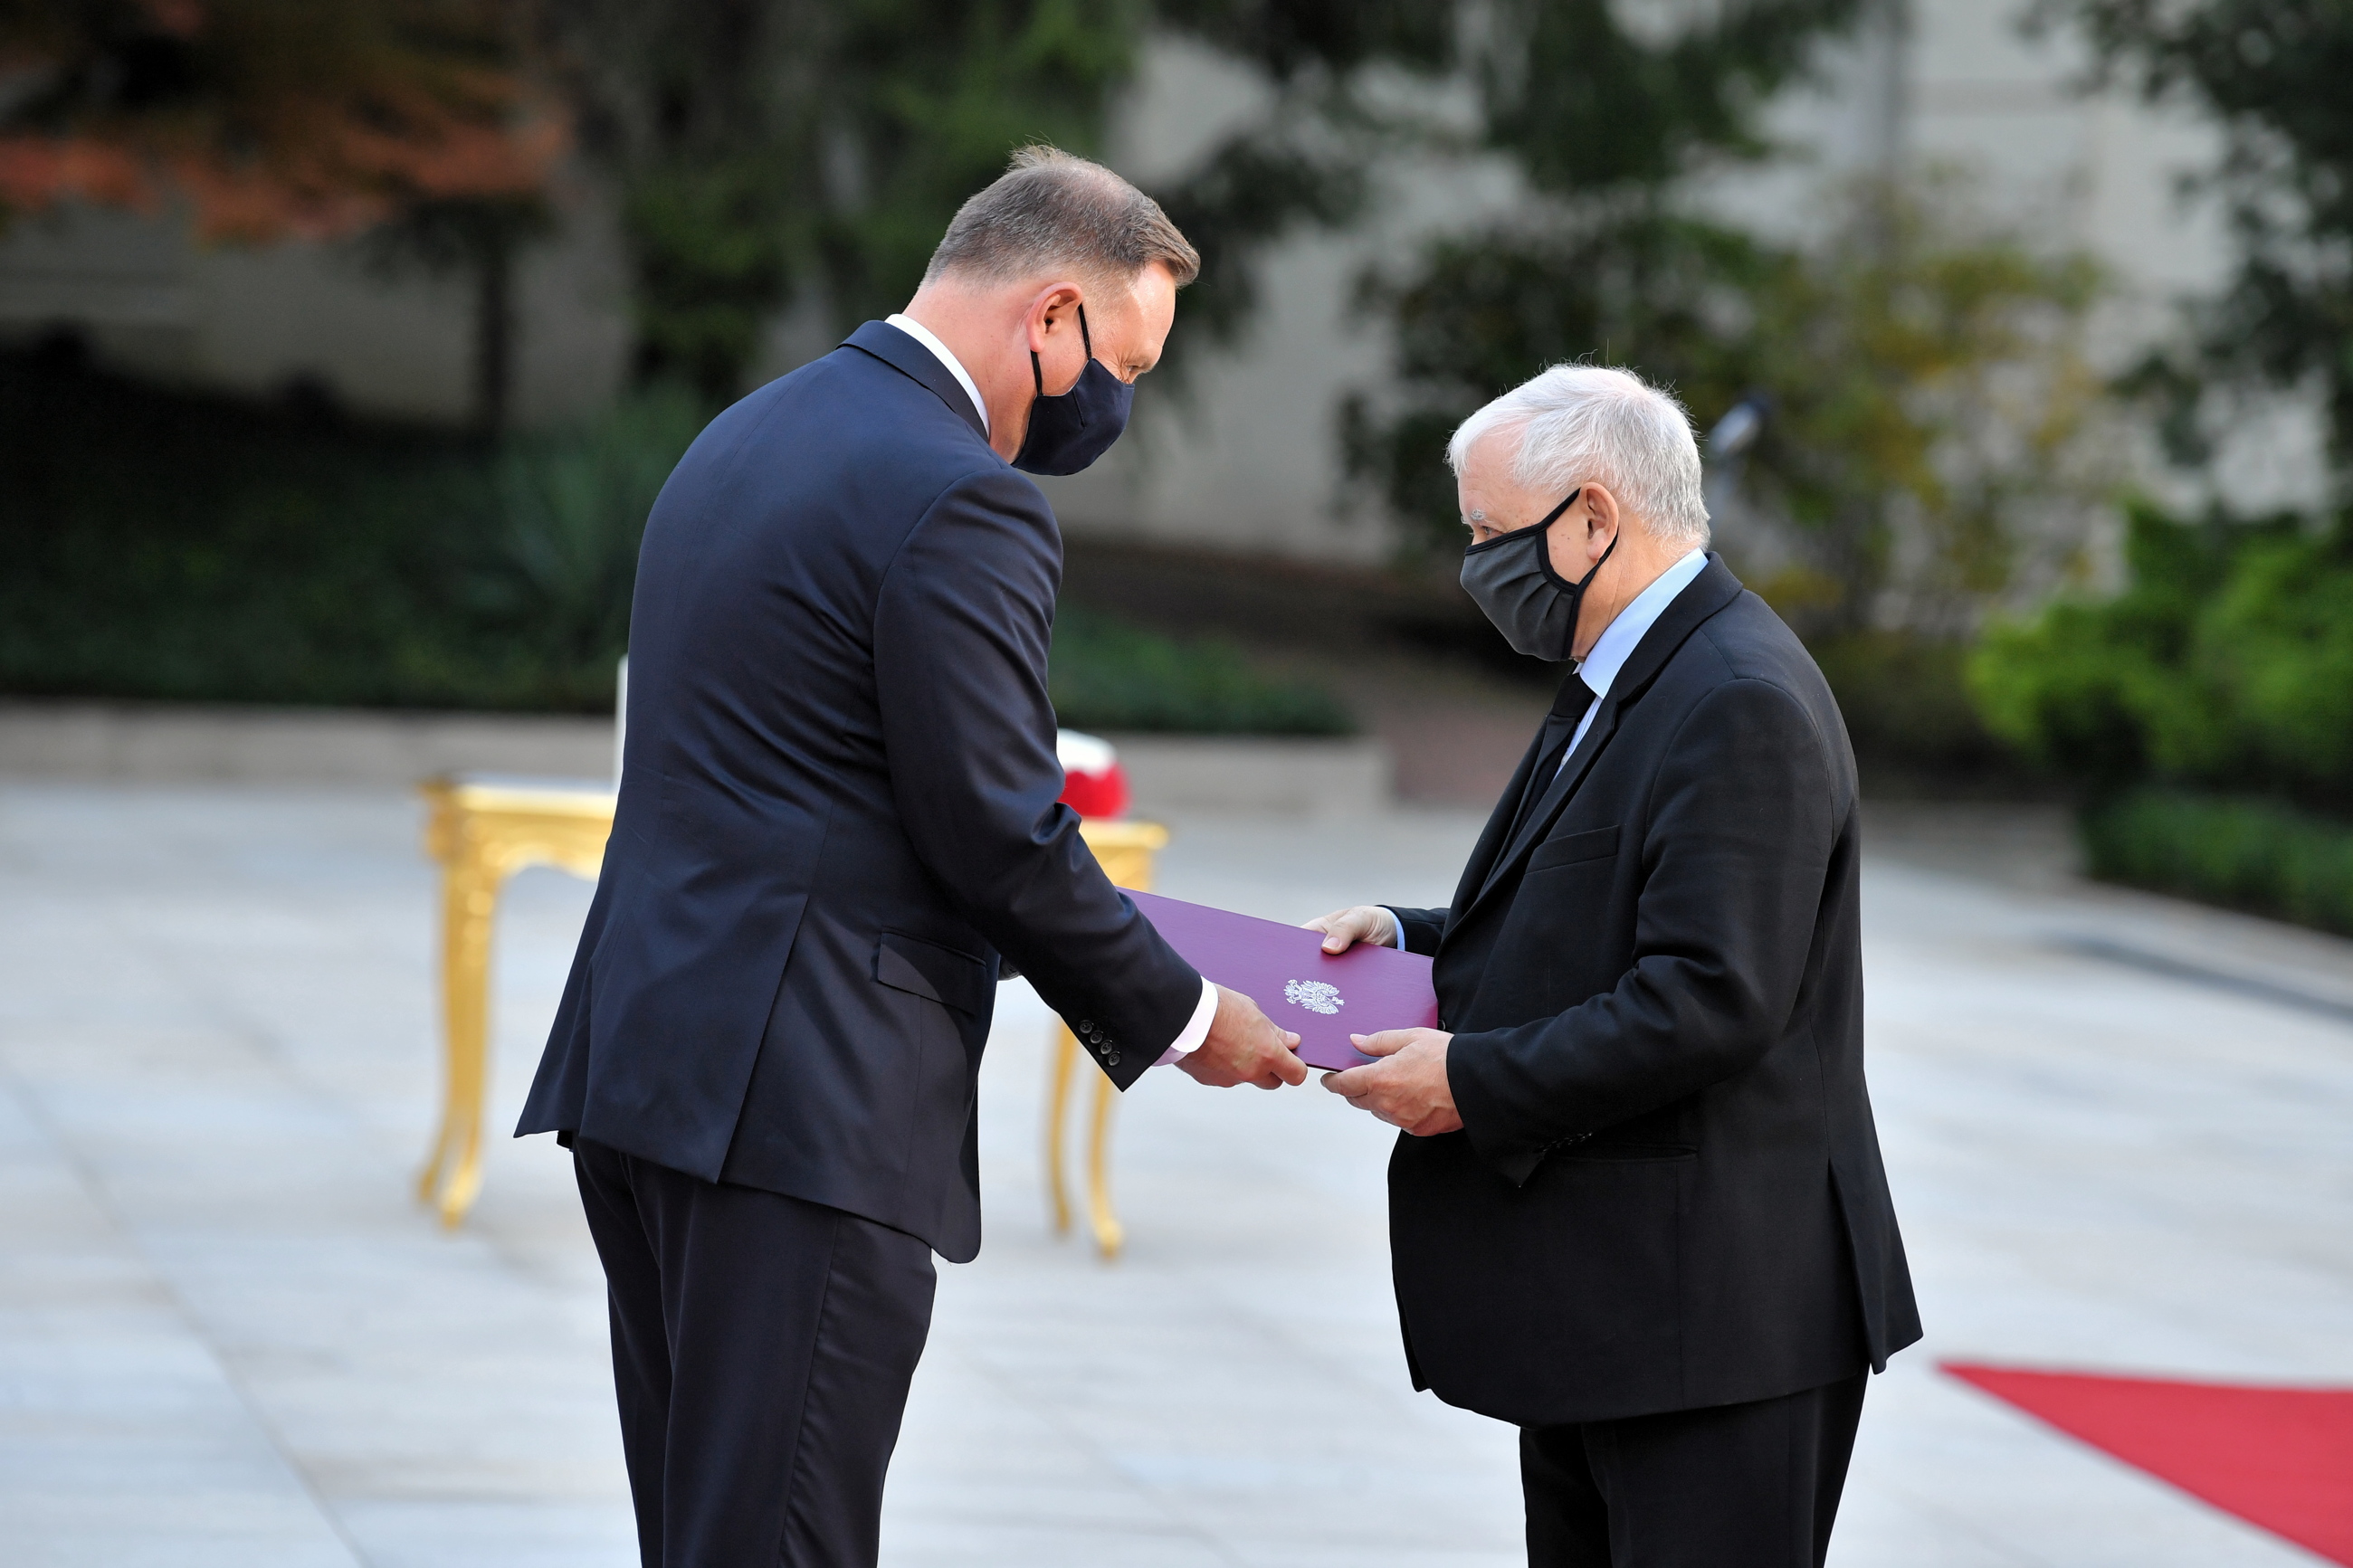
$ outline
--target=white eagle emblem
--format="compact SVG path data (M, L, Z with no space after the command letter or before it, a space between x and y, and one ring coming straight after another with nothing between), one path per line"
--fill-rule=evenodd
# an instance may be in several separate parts
M1336 987L1327 983L1317 981L1303 981L1294 979L1287 982L1284 990L1285 999L1294 1005L1319 1015L1330 1016L1337 1013L1344 1005Z

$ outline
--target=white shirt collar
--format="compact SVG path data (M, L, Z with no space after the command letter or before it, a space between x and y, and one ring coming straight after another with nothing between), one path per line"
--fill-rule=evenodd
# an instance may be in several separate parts
M978 416L985 436L988 433L989 420L988 411L975 381L957 359L939 339L920 322L902 313L893 313L886 318L887 323L902 331L931 352L954 376L969 397Z
M1706 563L1704 549L1694 549L1671 565L1620 612L1599 636L1578 668L1579 677L1598 698L1605 696L1630 654L1670 604L1703 570Z

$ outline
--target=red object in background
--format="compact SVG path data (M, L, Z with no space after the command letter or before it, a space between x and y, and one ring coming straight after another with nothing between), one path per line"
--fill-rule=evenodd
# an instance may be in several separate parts
M1947 1363L1942 1370L2200 1499L2340 1564L2353 1564L2353 1390L2266 1387L2029 1371Z
M1065 730L1058 732L1058 758L1065 771L1065 785L1060 799L1084 817L1118 817L1125 812L1130 799L1128 782L1113 746L1098 737Z

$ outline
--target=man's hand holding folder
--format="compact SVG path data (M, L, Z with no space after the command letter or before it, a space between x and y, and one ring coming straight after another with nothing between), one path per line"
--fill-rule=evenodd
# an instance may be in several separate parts
M1207 1087L1222 1088L1249 1083L1268 1090L1304 1082L1307 1068L1295 1054L1300 1037L1278 1028L1252 998L1219 984L1217 1006L1208 1036L1200 1047L1176 1058L1176 1065Z
M1446 1054L1452 1035L1434 1027L1413 1026L1350 1037L1353 1046L1374 1060L1324 1075L1323 1085L1368 1113L1417 1137L1460 1131L1463 1124L1456 1108L1447 1077ZM1366 905L1342 910L1307 922L1303 929L1323 934L1322 951L1337 955L1361 944L1385 950L1396 946L1397 918L1384 907Z
M1323 930L1293 926L1141 892L1130 895L1165 939L1199 973L1220 987L1219 1017L1232 1003L1242 1023L1264 1017L1296 1054L1284 1064L1296 1071L1279 1074L1282 1082L1303 1082L1307 1066L1336 1073L1363 1067L1379 1058L1388 1032L1425 1033L1437 1019L1429 958L1377 945L1332 952ZM1179 1059L1188 1072L1203 1082L1274 1082L1264 1077L1204 1077L1215 1065L1194 1066L1208 1047Z

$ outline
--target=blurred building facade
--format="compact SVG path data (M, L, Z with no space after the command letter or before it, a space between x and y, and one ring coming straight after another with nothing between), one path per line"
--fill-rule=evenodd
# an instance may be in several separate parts
M1827 58L1819 83L1777 106L1775 131L1793 153L1772 169L1722 181L1705 198L1761 231L1799 236L1825 212L1822 191L1843 177L1927 161L1976 174L1992 212L2098 258L2116 283L2099 336L2112 363L2165 330L2175 300L2220 282L2231 256L2214 212L2182 202L2179 178L2211 163L2219 145L2212 128L2118 95L2083 95L2072 86L2083 62L2065 38L2028 38L2007 0L1913 0ZM1502 164L1426 163L1390 167L1370 220L1351 233L1294 238L1266 259L1260 315L1240 348L1198 355L1181 395L1145 390L1138 434L1087 475L1048 483L1070 530L1192 546L1361 563L1385 558L1396 542L1389 521L1344 489L1335 422L1343 395L1381 383L1387 360L1382 327L1352 308L1365 269L1400 259L1432 229L1509 210L1515 181ZM470 297L463 283L374 273L348 246L199 249L173 217L79 211L19 222L0 246L0 337L20 341L65 327L79 331L106 363L170 381L264 395L304 383L360 414L446 422L464 417L469 395ZM580 182L564 236L526 253L520 286L514 414L523 425L553 423L602 405L622 386L629 340L625 266L592 187ZM1256 103L1257 83L1204 50L1166 41L1149 51L1138 91L1116 124L1111 160L1141 180L1176 172ZM2317 419L2285 404L2231 456L2253 501L2303 500L2320 484ZM778 374L830 347L834 336L807 310L775 325L762 374Z

